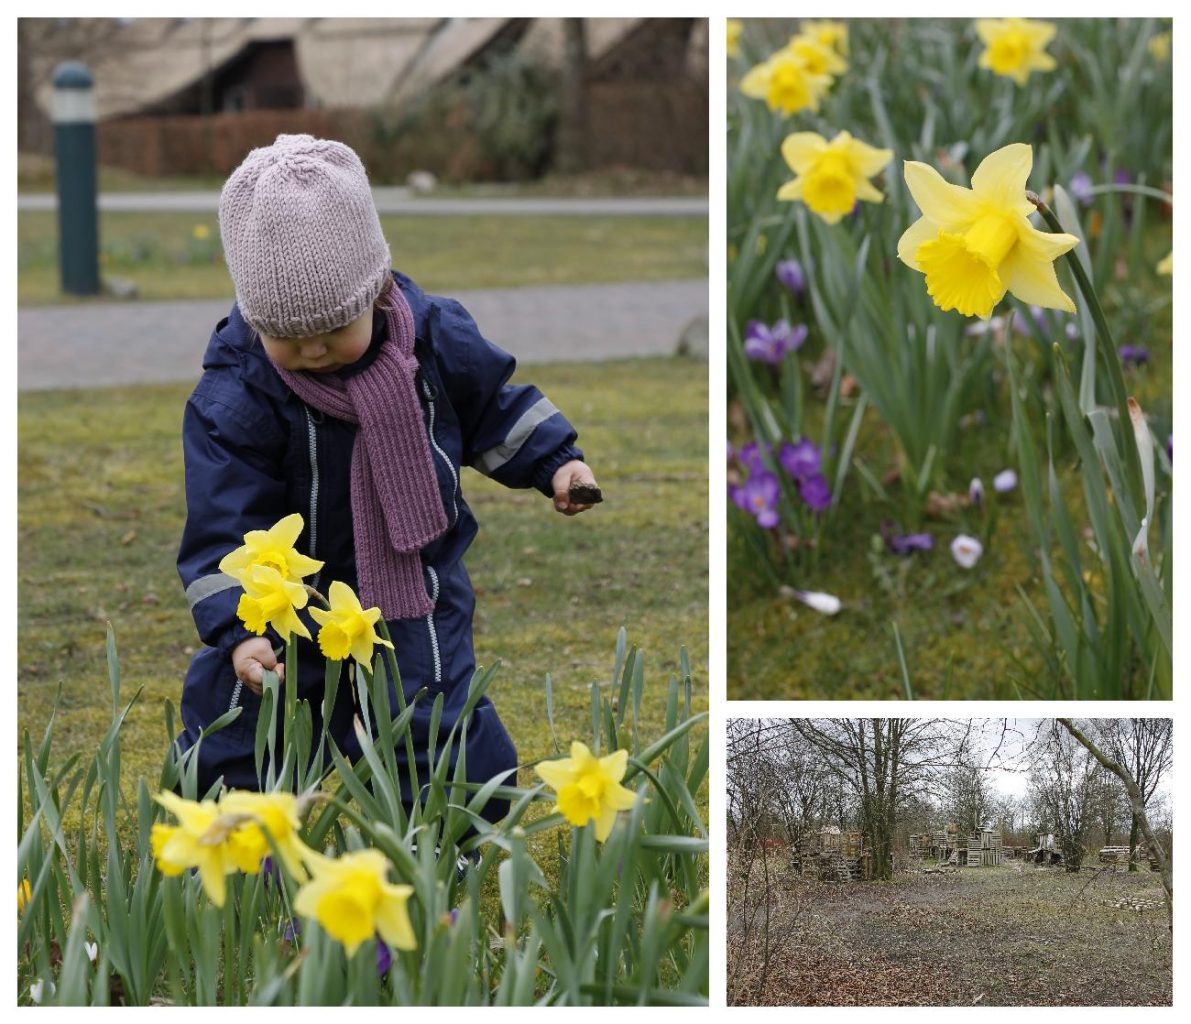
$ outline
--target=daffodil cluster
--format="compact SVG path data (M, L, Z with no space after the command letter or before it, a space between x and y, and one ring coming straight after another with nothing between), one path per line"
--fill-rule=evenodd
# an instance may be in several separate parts
M299 553L295 547L304 525L302 515L295 513L284 518L268 530L252 531L245 535L244 544L223 558L219 566L220 570L236 579L244 589L236 613L247 628L260 636L271 626L286 640L293 635L312 639L306 626L296 613L307 606L310 592L302 579L322 569L323 563ZM352 658L365 667L370 667L374 648L378 644L392 648L392 644L378 636L374 627L381 615L378 608L364 609L354 592L344 583L335 580L329 587L328 610L310 608L310 614L321 626L317 642L324 655L333 660Z
M177 821L176 826L158 822L151 830L151 848L159 871L166 876L177 876L188 870L195 870L210 901L219 908L226 902L226 876L237 871L258 875L267 856L275 851L287 872L301 884L293 905L298 913L314 920L352 956L363 942L377 933L389 945L403 950L417 947L407 907L413 887L387 881L388 860L379 851L368 849L329 858L307 847L299 837L301 801L292 794L230 791L219 800L190 801L166 790L155 798Z
M847 71L847 29L842 23L826 22L812 22L805 25L803 31L791 37L785 46L766 60L752 68L740 82L741 91L751 98L763 99L771 109L789 115L805 110L816 111L835 78Z
M256 875L269 849L269 836L287 868L296 878L305 878L304 854L309 852L298 836L301 825L296 796L288 793L259 794L232 790L220 800L189 801L170 791L163 791L155 798L177 821L177 825L153 824L150 837L151 847L159 871L166 876L177 876L188 870L195 869L209 898L216 906L222 907L226 898L226 876L237 871Z

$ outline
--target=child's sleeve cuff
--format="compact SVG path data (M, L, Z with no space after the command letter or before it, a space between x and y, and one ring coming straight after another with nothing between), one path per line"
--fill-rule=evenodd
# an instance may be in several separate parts
M571 444L566 444L561 447L538 463L534 471L533 486L546 496L552 498L554 494L552 478L559 468L568 462L577 460L582 461L584 457L583 452L577 447Z

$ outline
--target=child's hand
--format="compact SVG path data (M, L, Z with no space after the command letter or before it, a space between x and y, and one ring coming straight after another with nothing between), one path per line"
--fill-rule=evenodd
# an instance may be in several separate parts
M265 669L275 671L279 677L284 678L284 664L278 661L269 640L264 637L252 637L242 642L233 649L231 659L237 678L259 697L263 688L262 676Z
M593 487L597 486L594 476L590 468L583 461L573 460L562 465L555 473L552 479L552 485L554 493L554 506L557 511L568 516L576 515L592 507L590 504L580 504L572 502L569 496L569 489L573 483L585 484Z

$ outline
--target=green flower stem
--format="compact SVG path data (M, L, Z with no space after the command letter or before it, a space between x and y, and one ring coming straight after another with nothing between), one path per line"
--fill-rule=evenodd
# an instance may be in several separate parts
M389 642L390 646L383 648L384 654L395 690L398 702L399 714L404 713L408 705L405 697L392 639L383 615L377 623L379 633L383 639ZM407 770L410 776L412 805L411 814L415 813L420 804L420 781L411 729L403 729L407 760Z
M1065 257L1092 316L1101 353L1106 365L1117 410L1119 435L1130 479L1130 485L1138 493L1142 493L1142 477L1139 455L1130 435L1130 417L1127 404L1128 396L1122 367L1115 342L1094 286L1078 257L1069 251ZM1065 233L1063 227L1050 207L1035 193L1027 191L1027 197L1035 207L1052 233Z

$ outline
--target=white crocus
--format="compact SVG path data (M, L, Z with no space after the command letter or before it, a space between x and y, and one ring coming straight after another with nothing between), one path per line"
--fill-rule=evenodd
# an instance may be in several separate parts
M91 942L85 942L84 944L86 953L90 962L95 963L97 959L98 948L97 943Z
M983 547L979 540L967 535L961 534L954 538L951 544L951 552L954 559L962 568L969 569L973 568L983 554Z
M843 605L840 599L832 595L821 592L808 592L794 590L794 596L812 609L829 616L837 614Z
M972 478L969 488L969 497L972 505L977 506L981 505L983 501L985 493L984 486L980 477Z
M1013 469L1005 469L995 476L993 482L994 489L999 493L1005 493L1012 490L1017 486L1018 480L1017 475Z

